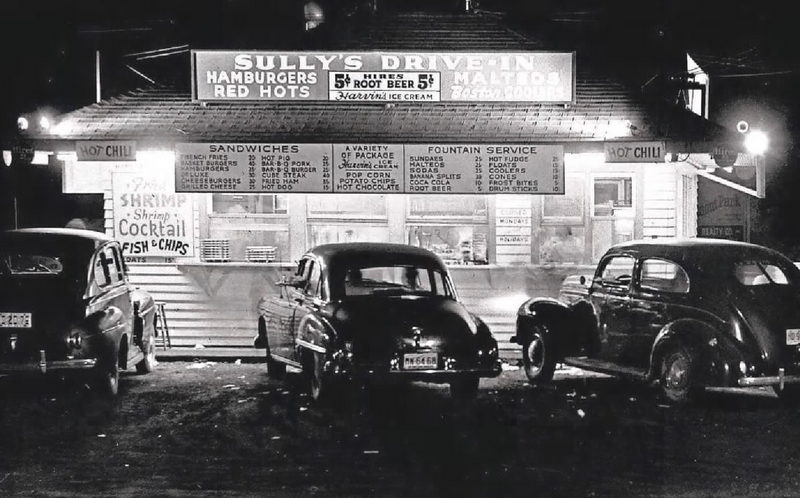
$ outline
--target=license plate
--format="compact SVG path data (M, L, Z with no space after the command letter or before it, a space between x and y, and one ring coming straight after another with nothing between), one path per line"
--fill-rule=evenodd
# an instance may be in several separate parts
M0 328L31 328L32 317L31 313L0 312Z
M786 329L786 345L796 345L800 344L800 329Z
M404 355L403 368L407 370L422 369L436 369L438 366L438 357L437 353L409 353Z

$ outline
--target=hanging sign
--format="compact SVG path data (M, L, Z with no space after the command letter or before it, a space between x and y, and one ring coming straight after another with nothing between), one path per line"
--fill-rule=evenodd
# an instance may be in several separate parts
M193 99L197 101L256 101L419 102L496 102L573 103L575 99L575 52L451 52L276 52L254 51L192 51L192 83Z
M345 193L461 193L564 194L564 153L562 145L508 144L231 144L178 143L176 147L175 184L177 192L304 193L330 192Z
M657 162L664 162L666 151L665 142L661 141L649 141L643 142L624 141L620 142L604 142L605 163L612 163L620 162L629 163L637 163L644 162L648 163Z
M136 141L76 141L76 153L78 161L136 161Z

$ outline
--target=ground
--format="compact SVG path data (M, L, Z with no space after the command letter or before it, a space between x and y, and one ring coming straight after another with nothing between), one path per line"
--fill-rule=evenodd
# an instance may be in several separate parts
M499 379L482 380L479 396L474 402L452 401L446 387L425 384L355 394L339 406L316 406L295 381L285 383L267 380L263 363L161 362L151 375L123 375L117 400L103 401L78 382L0 378L0 494L66 495L154 495L385 496L566 496L683 495L692 496L791 495L798 491L800 416L766 391L708 393L706 402L687 408L667 407L649 387L562 369L551 387L529 387L520 370L508 369Z

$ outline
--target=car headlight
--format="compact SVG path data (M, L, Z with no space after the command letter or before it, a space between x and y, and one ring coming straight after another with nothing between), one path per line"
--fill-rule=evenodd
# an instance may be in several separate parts
M81 349L83 340L82 337L84 333L82 329L76 328L72 328L69 333L69 335L67 338L67 346L71 349Z

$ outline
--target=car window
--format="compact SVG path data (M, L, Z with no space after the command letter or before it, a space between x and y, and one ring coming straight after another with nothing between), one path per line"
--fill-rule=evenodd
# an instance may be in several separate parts
M308 263L309 267L309 276L306 282L305 288L304 290L306 294L313 296L319 296L319 291L321 279L321 271L320 266L316 261L311 261Z
M600 272L600 281L602 285L619 286L628 286L631 280L635 261L632 256L614 256L606 260Z
M736 263L734 273L736 278L742 285L749 286L759 286L772 284L779 285L789 285L789 280L787 276L781 268L768 262L753 261L747 262Z
M689 293L689 277L683 268L674 262L655 258L651 258L643 260L640 273L640 288L658 292L681 293Z
M60 274L63 270L63 266L59 258L52 256L32 254L6 254L2 256L2 271L8 271L11 275L26 274L36 274L45 275Z
M120 264L116 258L112 246L106 246L98 252L94 262L94 267L93 271L95 282L101 287L111 285L120 281L120 274L117 269Z
M397 266L351 267L346 271L344 284L345 295L351 296L364 295L396 294L436 295L449 296L443 273L438 271L413 265L395 265Z

